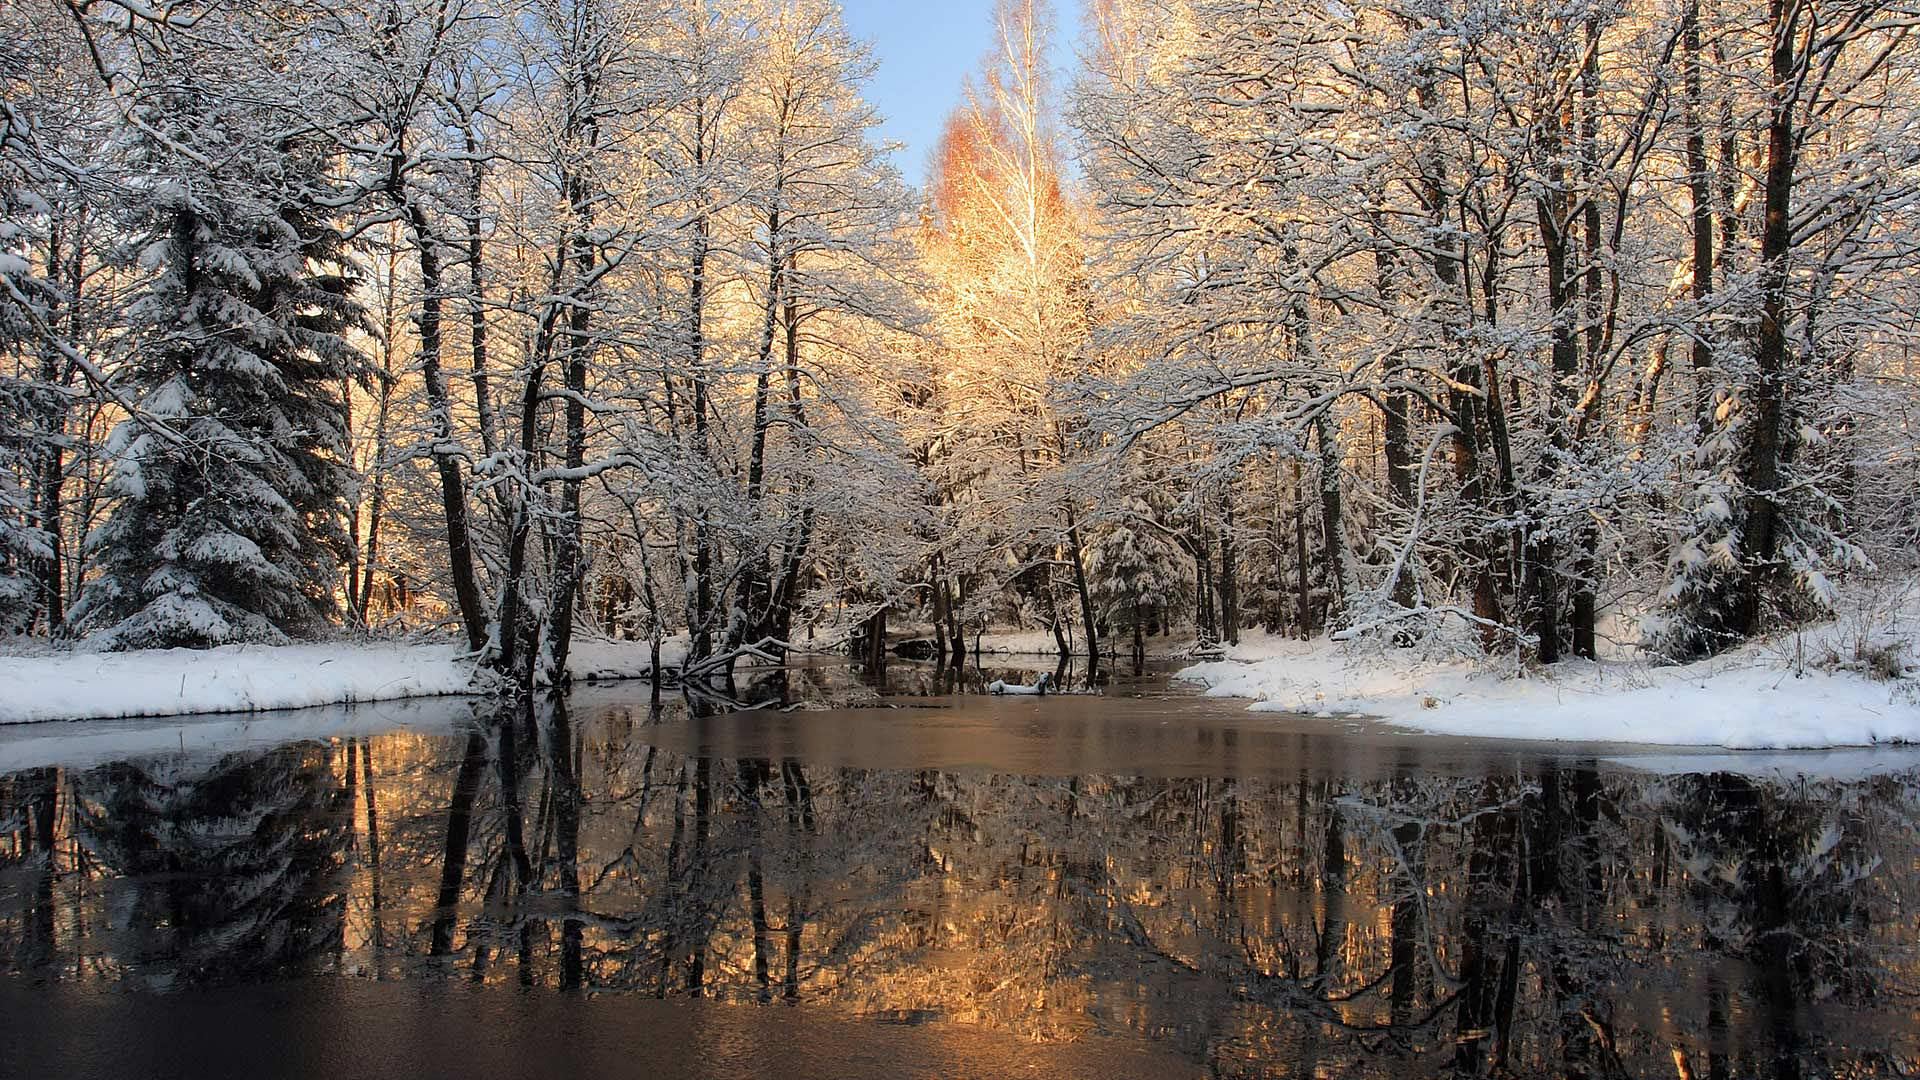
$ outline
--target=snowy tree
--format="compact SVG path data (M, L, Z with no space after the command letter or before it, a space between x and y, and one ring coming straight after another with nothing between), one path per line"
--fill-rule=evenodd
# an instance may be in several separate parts
M123 379L139 389L138 411L118 426L108 444L118 504L87 542L101 568L73 615L104 647L209 646L238 641L278 641L319 631L334 613L337 569L345 557L345 497L349 489L342 387L362 362L343 334L361 318L351 294L353 266L342 238L317 208L326 185L325 160L310 142L278 128L290 118L248 102L232 83L209 91L195 85L212 74L203 67L174 71L176 91L142 104L141 163L133 261L152 276L130 309Z

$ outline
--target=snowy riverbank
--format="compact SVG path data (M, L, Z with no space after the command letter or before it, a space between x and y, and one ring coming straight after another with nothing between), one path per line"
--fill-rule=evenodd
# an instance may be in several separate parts
M1175 678L1204 686L1208 696L1253 698L1252 710L1371 717L1431 734L1533 740L1613 742L1748 749L1790 749L1920 742L1920 684L1912 676L1888 680L1820 665L1845 632L1830 624L1782 641L1757 643L1710 660L1683 666L1656 666L1640 661L1566 662L1548 672L1500 673L1466 661L1422 658L1407 650L1255 637L1229 651L1227 660L1187 666ZM1894 629L1911 645L1911 625Z
M32 655L0 656L0 724L58 720L265 711L347 703L468 694L475 689L475 665L453 644L340 643L279 646L230 646L209 650L148 650L118 653L51 651ZM568 666L576 680L648 677L652 672L651 652L646 642L575 641ZM678 666L684 658L685 643L669 640L663 647L662 666Z

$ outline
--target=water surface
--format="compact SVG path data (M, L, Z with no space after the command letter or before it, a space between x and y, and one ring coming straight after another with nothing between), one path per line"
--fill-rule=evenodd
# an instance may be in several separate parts
M1397 733L1359 722L1254 714L1146 679L1116 681L1103 696L988 698L963 692L980 680L897 664L883 681L821 665L762 676L726 700L650 696L644 683L594 687L511 714L457 699L254 717L40 726L0 734L0 1073L25 1076L416 1075L909 1076L1902 1076L1920 1071L1915 867L1920 769L1888 755L1744 755L1467 741Z

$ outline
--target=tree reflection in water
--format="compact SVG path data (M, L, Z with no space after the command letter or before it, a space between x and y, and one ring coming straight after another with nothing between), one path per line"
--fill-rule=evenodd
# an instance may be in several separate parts
M712 705L658 700L576 714L550 699L475 720L450 738L406 733L305 742L220 757L157 755L76 771L40 768L0 778L0 969L43 979L170 989L302 974L480 982L839 1009L897 1021L979 1023L1041 1041L1112 1035L1162 1039L1223 1075L1867 1076L1914 1069L1915 776L1782 784L1722 774L1653 778L1567 758L1462 776L1429 773L1410 752L1381 771L1302 766L1296 778L1025 777L982 770L879 769L810 763L805 755L684 755L651 735L664 723L685 724L690 747L711 745Z

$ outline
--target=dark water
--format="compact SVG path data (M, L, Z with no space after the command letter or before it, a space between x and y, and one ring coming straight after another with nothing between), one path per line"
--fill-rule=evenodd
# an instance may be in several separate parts
M1919 769L1861 754L1760 759L1422 738L1333 721L1251 714L1144 681L1116 683L1106 696L994 699L962 694L926 668L896 666L884 691L832 666L783 672L739 693L774 706L729 714L718 701L649 700L645 685L592 688L506 716L457 700L187 722L39 726L0 733L0 1073L9 1076L1319 1076L1848 1077L1920 1075Z

